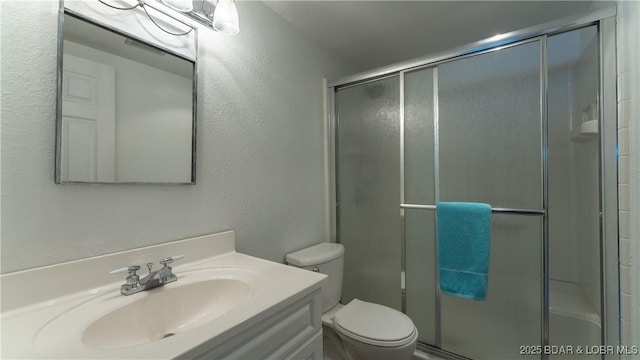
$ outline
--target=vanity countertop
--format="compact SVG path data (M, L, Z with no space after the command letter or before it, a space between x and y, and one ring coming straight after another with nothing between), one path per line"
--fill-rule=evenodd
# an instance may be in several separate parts
M233 231L229 231L130 251L3 275L2 280L2 358L67 358L85 359L92 358L110 359L135 358L172 359L187 353L196 355L200 347L214 347L273 313L280 311L299 299L319 289L326 279L324 275L245 255L235 251ZM189 294L183 302L164 304L149 316L135 321L151 326L165 311L170 313L188 310L204 291L199 291L198 286L210 276L227 281L235 279L249 286L241 299L235 298L224 303L224 298L217 302L231 308L219 315L202 311L185 323L171 336L144 343L122 346L95 346L96 334L88 335L87 329L98 320L112 313L129 317L136 317L119 309L136 301L138 308L145 310L164 294ZM136 264L144 265L151 258L159 258L185 254L184 264L176 263L173 269L179 280L157 288L128 296L120 295L120 286L124 281L124 276L109 277L103 275L116 268ZM111 322L111 328L101 329L98 335L112 333L117 338L120 331L130 331L131 321L120 324ZM73 282L75 286L65 283L60 287L55 286L59 281ZM216 299L215 288L207 296Z

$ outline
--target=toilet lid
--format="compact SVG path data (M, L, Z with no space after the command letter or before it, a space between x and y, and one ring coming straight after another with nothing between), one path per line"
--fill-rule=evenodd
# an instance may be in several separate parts
M415 332L415 326L409 317L402 313L388 307L355 299L338 311L334 316L334 323L338 329L344 334L365 342L380 346L399 346L407 343Z

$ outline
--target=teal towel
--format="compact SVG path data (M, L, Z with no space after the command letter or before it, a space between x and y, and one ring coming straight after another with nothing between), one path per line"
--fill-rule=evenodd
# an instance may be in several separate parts
M491 236L491 206L487 204L455 202L439 202L436 207L438 252L440 286L442 293L472 300L486 300Z

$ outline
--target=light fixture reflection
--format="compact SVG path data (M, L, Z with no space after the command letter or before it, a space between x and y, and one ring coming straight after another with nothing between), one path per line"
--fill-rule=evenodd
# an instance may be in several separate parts
M497 34L493 36L488 39L486 39L490 42L496 42L505 39L509 37L509 33L504 33L500 34Z
M215 8L213 20L213 25L214 29L222 33L229 35L233 35L239 33L239 24L237 8L236 8L234 0L219 0Z

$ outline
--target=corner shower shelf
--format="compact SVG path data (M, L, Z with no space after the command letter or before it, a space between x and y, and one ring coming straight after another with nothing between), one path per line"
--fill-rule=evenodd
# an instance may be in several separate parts
M598 134L598 118L593 120L589 120L582 123L579 127L572 129L570 133L570 137L571 141L580 142L584 142L593 139L597 138Z

